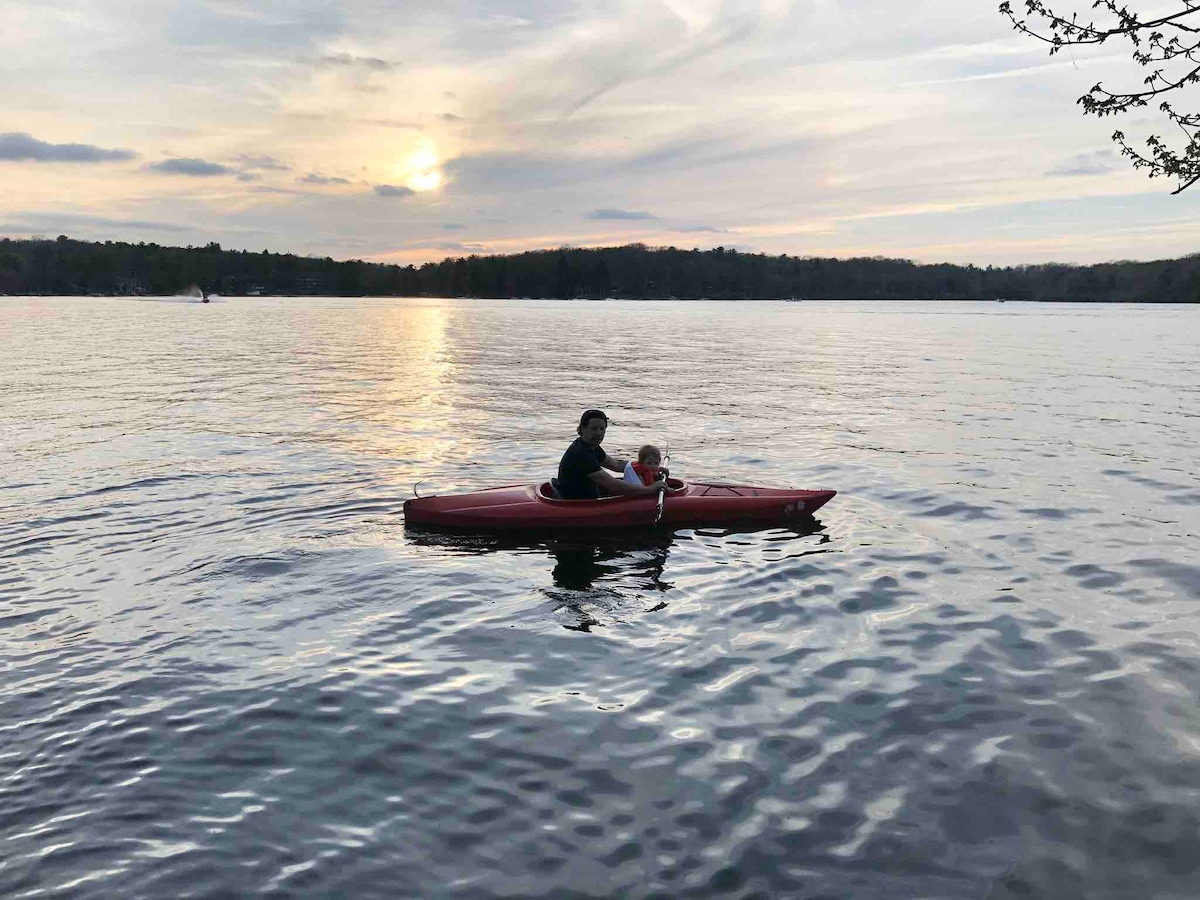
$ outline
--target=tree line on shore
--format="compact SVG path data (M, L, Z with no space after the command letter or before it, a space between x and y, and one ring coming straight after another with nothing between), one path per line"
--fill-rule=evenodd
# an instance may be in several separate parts
M1151 262L1118 261L1086 266L1053 263L1010 267L918 263L880 257L844 259L749 253L719 247L712 250L653 248L640 244L606 248L562 248L507 255L457 257L417 267L222 249L216 242L202 247L169 247L152 243L88 242L61 236L54 240L0 240L0 294L73 295L171 295L196 284L207 293L226 295L423 296L498 298L845 299L960 299L1115 302L1200 302L1200 254Z

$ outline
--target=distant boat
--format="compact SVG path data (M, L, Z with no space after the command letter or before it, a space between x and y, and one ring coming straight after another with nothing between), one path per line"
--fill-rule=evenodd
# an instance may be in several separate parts
M224 298L215 293L207 294L198 286L193 284L186 289L170 296L157 296L135 297L131 299L173 303L201 303L208 304L212 302L224 302Z

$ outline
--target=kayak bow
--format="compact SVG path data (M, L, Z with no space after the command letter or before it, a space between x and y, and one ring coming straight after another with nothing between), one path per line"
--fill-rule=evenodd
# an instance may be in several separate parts
M516 529L568 529L648 527L656 523L660 493L653 496L615 496L592 500L562 500L555 497L548 482L537 484L511 485L462 494L408 499L404 505L406 524L485 531ZM782 524L807 518L837 494L832 490L774 489L754 486L693 482L670 479L670 502L662 506L660 524L675 528L733 525L741 523Z

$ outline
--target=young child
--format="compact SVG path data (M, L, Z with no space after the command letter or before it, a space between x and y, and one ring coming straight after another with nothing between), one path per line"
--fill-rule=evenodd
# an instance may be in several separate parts
M666 473L661 467L662 459L661 453L656 446L648 444L642 446L638 452L638 462L627 462L623 475L623 480L632 484L653 485L659 478L660 473Z

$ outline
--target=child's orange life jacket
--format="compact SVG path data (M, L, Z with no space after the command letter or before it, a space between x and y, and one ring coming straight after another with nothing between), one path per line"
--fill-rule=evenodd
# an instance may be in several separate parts
M633 470L639 477L644 485L648 486L654 484L658 477L659 468L646 465L640 462L634 462L632 465Z

